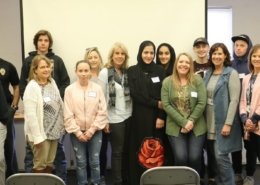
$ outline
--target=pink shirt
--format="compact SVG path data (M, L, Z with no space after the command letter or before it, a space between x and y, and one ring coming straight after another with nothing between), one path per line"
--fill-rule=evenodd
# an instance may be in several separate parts
M65 128L68 133L73 133L77 136L81 134L83 130L84 131L88 131L94 134L98 130L102 130L108 123L107 107L105 98L101 87L97 84L91 81L89 81L86 89L84 89L80 86L79 82L75 82L66 88L65 92L64 101L64 120Z
M250 111L249 118L255 113L258 113L256 114L260 115L260 75L258 75L254 84L254 87L252 93L252 98L250 107ZM247 109L246 92L249 87L249 82L252 74L251 73L247 75L243 78L242 86L242 90L240 102L240 114L245 114L248 112L246 111ZM260 135L260 129L259 129L253 133ZM258 127L260 128L260 120L258 123Z

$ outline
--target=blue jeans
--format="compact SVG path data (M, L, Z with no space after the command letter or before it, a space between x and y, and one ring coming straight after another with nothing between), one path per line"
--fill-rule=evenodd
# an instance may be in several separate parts
M87 178L87 172L86 168L87 164L86 152L88 151L91 178L92 183L99 183L100 181L100 163L99 158L102 141L102 131L97 131L93 136L90 141L86 142L80 142L74 134L70 134L71 141L72 143L73 149L75 153L77 167L76 168L77 175L78 185L85 185L88 183Z
M64 148L63 141L62 142L58 142L57 150L56 155L54 162L55 170L55 174L64 180L65 184L67 180L67 161L66 161ZM26 151L24 161L25 167L24 165L25 172L30 173L32 172L33 164L33 155L32 150L28 142L27 142L25 150Z
M168 136L173 153L174 157L174 162L176 166L188 166L194 169L199 173L200 173L201 169L201 160L204 142L205 142L205 134L199 136L195 136L193 132L186 133L188 134L179 133L179 136L175 137L176 136Z
M15 110L11 109L10 114L10 118L7 124L7 133L5 142L4 146L5 152L6 170L6 177L8 177L16 173L18 173L18 164L16 155L15 144L15 129L13 120L15 112Z
M215 155L217 167L218 174L217 172L216 177L217 184L226 185L235 185L234 175L234 171L233 170L231 161L229 155L229 153L222 153L218 150L216 142L213 142L215 153Z

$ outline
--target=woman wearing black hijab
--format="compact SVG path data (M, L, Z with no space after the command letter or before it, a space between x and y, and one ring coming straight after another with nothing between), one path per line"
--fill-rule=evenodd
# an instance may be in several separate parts
M156 63L157 65L161 65L164 69L166 73L166 76L168 76L172 74L173 70L173 68L176 58L175 50L174 49L170 44L166 43L163 43L158 46L156 54Z
M162 105L160 96L161 90L162 82L165 77L165 73L164 68L160 66L155 64L154 60L155 54L156 49L154 43L150 41L143 41L139 47L137 58L138 63L128 69L128 79L130 90L130 94L132 98L133 102L133 108L132 119L130 127L130 142L129 140L130 153L129 180L131 185L135 185L139 184L140 179L141 175L146 169L139 164L137 154L141 145L143 141L146 137L161 137L163 133L164 129L162 129L165 125L165 113L162 109Z

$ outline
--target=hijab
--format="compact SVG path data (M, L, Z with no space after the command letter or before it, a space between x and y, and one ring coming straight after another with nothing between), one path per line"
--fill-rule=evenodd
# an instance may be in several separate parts
M159 58L159 52L160 48L164 46L168 48L170 53L170 57L168 65L165 71L166 71L166 76L170 76L172 74L173 70L173 68L176 58L175 50L174 49L170 44L166 43L163 43L159 45L157 49L156 56L156 64L158 65L162 65L162 64Z

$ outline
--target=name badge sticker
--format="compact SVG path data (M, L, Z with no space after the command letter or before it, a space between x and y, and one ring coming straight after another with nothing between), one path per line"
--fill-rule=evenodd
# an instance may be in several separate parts
M197 98L198 95L197 92L191 92L191 97L193 97Z
M44 97L43 99L45 103L52 101L51 100L51 98L49 97Z
M153 77L151 78L153 83L157 83L161 81L160 80L159 77Z
M88 92L88 97L96 97L96 92L92 91Z
M243 79L245 77L245 73L239 73L239 79Z

